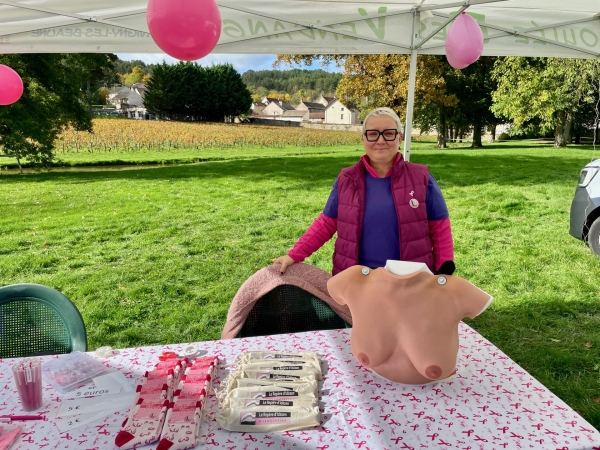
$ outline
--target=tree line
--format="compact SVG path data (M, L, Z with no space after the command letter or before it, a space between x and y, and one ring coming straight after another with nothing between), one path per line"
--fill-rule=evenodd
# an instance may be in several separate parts
M231 64L222 64L204 67L196 63L182 62L172 65L164 63L155 66L151 77L147 84L148 90L144 97L144 106L151 112L164 119L187 121L214 121L221 122L246 113L250 110L252 101L250 93L239 74Z
M253 96L253 101L259 101L264 97L270 97L279 98L286 101L299 104L302 99L310 101L318 98L321 93L327 96L334 96L338 84L342 77L341 73L332 73L319 69L315 70L297 69L283 71L279 70L263 70L259 71L249 70L242 74L242 79L247 85Z
M455 70L447 62L444 56L418 55L413 125L425 132L435 129L438 134L438 146L444 148L448 139L460 139L469 133L473 134L473 147L482 147L481 134L487 127L494 135L497 124L510 123L509 133L513 136L553 136L556 147L562 146L587 134L593 133L597 115L600 73L600 60L588 60L551 58L497 57L483 57L463 70ZM388 106L404 117L406 112L409 67L410 63L408 55L278 55L278 64L311 64L316 61L337 64L344 72L336 91L337 97L358 106L363 116L373 107Z

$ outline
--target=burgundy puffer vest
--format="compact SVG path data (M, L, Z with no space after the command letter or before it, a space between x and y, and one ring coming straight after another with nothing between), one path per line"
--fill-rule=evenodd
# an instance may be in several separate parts
M427 166L411 163L401 159L393 165L391 184L392 194L398 219L401 260L406 261L421 262L426 263L430 270L434 271L434 259L428 225L426 203L426 193L429 179ZM333 258L333 275L359 263L359 243L362 231L366 191L365 168L364 163L360 160L353 166L342 170L338 178L338 213L337 236Z

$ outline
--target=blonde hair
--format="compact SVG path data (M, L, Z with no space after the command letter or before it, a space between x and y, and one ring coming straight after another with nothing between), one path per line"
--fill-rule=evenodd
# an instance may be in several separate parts
M371 111L365 118L363 122L362 132L364 133L366 130L366 126L369 118L377 116L387 116L392 118L396 122L398 131L402 133L404 132L403 124L398 116L391 108L385 107L380 107Z

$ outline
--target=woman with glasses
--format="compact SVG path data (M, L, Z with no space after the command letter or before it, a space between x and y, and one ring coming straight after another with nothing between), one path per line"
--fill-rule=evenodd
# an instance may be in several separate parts
M387 260L400 260L426 263L433 273L451 275L455 270L452 233L446 204L437 182L425 166L404 161L402 155L398 150L403 138L401 120L391 108L377 108L369 113L364 121L362 139L365 153L354 166L343 169L335 181L324 210L288 254L278 258L273 262L281 264L281 273L285 272L287 267L306 258L316 251L337 233L333 258L333 275L355 265L362 265L374 268L385 266Z

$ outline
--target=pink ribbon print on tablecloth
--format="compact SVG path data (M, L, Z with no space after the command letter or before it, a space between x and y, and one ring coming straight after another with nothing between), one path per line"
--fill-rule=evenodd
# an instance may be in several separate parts
M410 386L389 382L360 365L353 357L350 350L350 330L334 330L197 343L199 348L220 358L220 364L233 363L236 356L247 350L264 350L288 352L315 351L322 355L324 379L320 392L321 427L313 429L280 433L235 433L220 429L214 419L217 409L215 395L210 395L207 402L201 432L205 448L236 450L306 448L325 450L357 448L364 449L458 449L471 450L504 449L600 449L600 434L574 411L488 341L462 322L459 327L460 347L456 376L449 381L423 386ZM13 448L17 450L40 449L78 449L98 450L114 448L114 439L128 411L118 412L103 420L60 434L50 419L62 400L45 384L45 406L39 413L46 414L48 419L24 424L24 432ZM102 363L122 371L135 384L147 369L153 366L162 352L171 350L181 354L186 344L126 349ZM0 393L0 405L4 414L21 414L16 389L7 375L14 360L2 360L0 364L0 383L5 383ZM216 388L228 372L220 367L214 382ZM142 448L153 449L156 445Z

